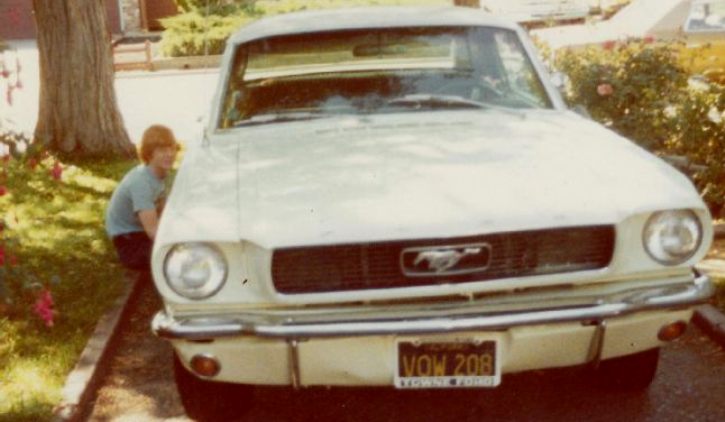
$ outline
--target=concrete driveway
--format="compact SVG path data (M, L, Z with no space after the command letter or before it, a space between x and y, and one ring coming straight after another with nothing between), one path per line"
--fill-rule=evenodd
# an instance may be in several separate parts
M137 143L145 129L152 124L163 124L170 127L181 142L188 142L197 138L201 131L200 117L205 116L216 87L218 69L191 70L146 72L117 72L115 85L118 104L132 142ZM0 98L0 115L4 120L8 119L14 122L13 126L22 131L33 133L38 116L39 80L38 49L35 41L31 40L9 42L15 51L5 52L8 63L13 63L16 53L21 63L20 75L24 88L15 91L12 107Z

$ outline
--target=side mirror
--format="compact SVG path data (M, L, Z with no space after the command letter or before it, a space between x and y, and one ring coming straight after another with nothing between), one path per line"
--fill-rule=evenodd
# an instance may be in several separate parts
M564 94L564 92L569 82L569 79L567 75L561 72L555 72L551 77L551 81L555 88Z

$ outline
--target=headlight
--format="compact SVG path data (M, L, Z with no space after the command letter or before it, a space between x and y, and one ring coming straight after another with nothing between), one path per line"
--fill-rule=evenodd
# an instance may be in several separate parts
M174 246L167 254L164 265L164 274L168 284L173 291L182 296L191 299L202 299L212 296L220 290L227 279L228 265L222 253L215 247L209 244L201 243L186 243Z
M654 213L649 219L645 225L643 237L645 248L650 256L655 260L665 265L678 265L690 259L699 248L702 240L702 227L699 219L693 211L687 210L675 210Z

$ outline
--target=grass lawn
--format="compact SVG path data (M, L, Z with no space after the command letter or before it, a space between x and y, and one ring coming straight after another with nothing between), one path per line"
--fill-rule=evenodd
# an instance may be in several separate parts
M124 271L117 262L114 251L105 234L103 221L106 204L117 182L137 162L124 160L88 161L57 164L53 157L31 161L26 157L0 161L0 223L3 229L0 233L0 281L4 290L0 294L0 421L45 421L50 419L53 409L60 401L63 384L99 319L123 290ZM54 318L51 326L34 309L43 289L49 289L53 299ZM3 300L3 296L12 298L10 304Z

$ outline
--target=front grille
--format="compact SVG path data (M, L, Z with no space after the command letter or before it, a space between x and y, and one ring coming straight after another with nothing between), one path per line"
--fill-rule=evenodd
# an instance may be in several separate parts
M609 265L613 254L615 231L613 226L589 226L583 227L491 234L458 238L414 240L279 249L274 251L272 262L272 274L274 286L278 292L286 294L318 293L407 287L459 283L572 272L603 268ZM487 267L461 274L455 273L455 267L443 274L412 275L403 269L401 257L403 251L427 249L437 251L459 246L461 250L468 245L486 245Z

